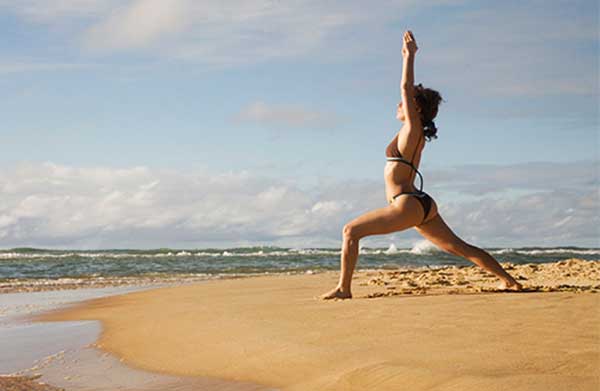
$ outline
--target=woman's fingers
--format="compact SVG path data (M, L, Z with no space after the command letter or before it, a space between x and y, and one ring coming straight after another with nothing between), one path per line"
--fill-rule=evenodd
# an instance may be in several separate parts
M414 53L418 49L415 41L414 36L410 30L406 30L403 35L403 54L405 51L408 52Z

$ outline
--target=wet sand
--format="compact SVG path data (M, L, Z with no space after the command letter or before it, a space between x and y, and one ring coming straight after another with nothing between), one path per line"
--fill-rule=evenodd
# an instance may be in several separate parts
M158 275L156 276L137 276L133 277L123 276L101 277L73 278L62 278L56 279L50 278L42 279L38 278L8 279L0 282L0 294L57 291L62 290L69 291L77 289L97 289L119 287L128 287L137 288L158 286L200 282L211 278L214 279L223 278L219 276L214 277L185 275L177 276L179 275L162 276Z
M238 382L231 382L220 379L192 376L173 376L136 369L126 365L117 357L101 351L92 345L76 350L61 351L40 361L33 367L25 371L20 372L19 375L27 375L40 376L39 380L69 391L198 391L269 391L270 389L254 384Z
M337 281L337 271L308 275L280 275L205 282L201 284L164 288L92 300L74 307L45 314L38 319L48 321L81 320L100 320L103 330L95 346L120 358L128 365L153 372L182 376L202 376L248 382L284 390L481 390L597 390L600 385L600 295L600 262L573 259L549 264L503 265L527 288L521 293L494 292L497 281L486 272L476 267L460 267L357 271L354 280L352 300L321 301L315 297L333 287Z
M236 383L206 377L172 376L135 369L124 364L119 358L98 349L93 344L97 339L101 330L100 323L95 321L71 322L30 322L31 316L42 311L72 305L83 300L131 292L150 288L147 286L132 286L95 289L82 288L74 290L64 290L21 293L8 293L0 295L0 391L40 390L45 391L64 389L71 391L164 391L194 391L198 390L227 391L266 391L265 387L247 383Z
M0 375L0 390L5 391L64 391L64 389L58 388L44 383L39 381L37 376L30 377L22 376L4 376Z

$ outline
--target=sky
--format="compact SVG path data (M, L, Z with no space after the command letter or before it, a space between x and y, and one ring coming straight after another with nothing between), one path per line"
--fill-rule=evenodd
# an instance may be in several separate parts
M484 247L566 246L600 247L599 14L598 1L525 1L409 0L366 2L361 1L23 0L0 0L0 104L3 110L0 131L0 247L89 248L189 248L267 245L291 247L340 247L342 226L366 211L386 206L383 177L384 149L402 125L395 117L402 67L402 32L411 29L416 39L415 82L439 91L444 99L436 119L439 138L426 145L421 164L425 190L436 200L441 215L454 232L469 242ZM422 238L413 230L362 239L360 245L410 247Z

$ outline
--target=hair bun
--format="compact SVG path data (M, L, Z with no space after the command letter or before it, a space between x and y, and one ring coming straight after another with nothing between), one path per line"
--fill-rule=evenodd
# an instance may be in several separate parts
M432 120L425 122L423 125L423 132L425 136L428 140L435 139L437 138L437 128L433 120Z

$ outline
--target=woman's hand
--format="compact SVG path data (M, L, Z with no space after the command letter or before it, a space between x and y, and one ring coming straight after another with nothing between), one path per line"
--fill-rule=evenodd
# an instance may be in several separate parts
M409 56L414 56L418 48L416 44L416 42L412 33L409 29L404 34L403 38L403 42L402 55L405 58Z

